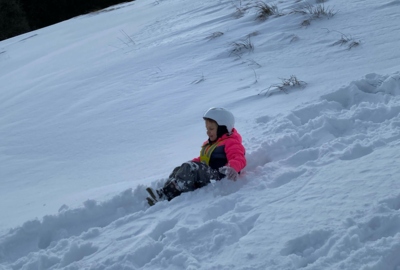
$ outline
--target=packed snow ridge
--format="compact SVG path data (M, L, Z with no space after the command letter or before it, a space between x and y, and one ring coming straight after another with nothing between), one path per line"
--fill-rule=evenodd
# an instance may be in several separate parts
M58 214L45 216L42 220L27 221L22 226L14 228L0 238L0 269L194 269L235 269L235 259L249 266L240 269L358 269L361 260L364 270L395 270L400 268L400 194L366 206L355 212L346 210L365 200L357 200L375 192L383 192L399 179L391 177L393 171L397 170L395 159L384 167L387 172L388 179L372 179L365 164L374 170L380 158L386 163L389 159L387 155L399 158L400 122L400 72L385 76L370 73L363 79L323 96L319 100L297 107L289 113L272 118L266 115L257 119L256 128L262 136L251 138L252 143L248 155L248 166L242 180L234 183L223 180L191 193L181 195L170 202L161 202L152 207L145 205L145 186L140 186L133 190L125 190L110 200L101 203L91 200L86 201L82 208L70 209L64 205L60 209ZM327 223L315 224L314 215L325 215ZM329 223L329 217L343 214L343 221L332 220L333 224ZM302 236L296 235L292 230L297 227L305 232ZM166 179L161 179L152 183L152 187L159 187ZM240 250L242 246L256 246L249 250ZM268 253L268 260L262 260L262 253ZM360 184L364 186L361 193L356 190ZM266 230L277 233L273 235L262 232ZM324 200L319 201L319 197L331 197ZM303 209L299 213L294 204ZM354 179L349 180L349 174L354 174ZM363 169L358 172L357 163ZM299 224L291 224L296 219ZM348 160L356 161L349 165Z

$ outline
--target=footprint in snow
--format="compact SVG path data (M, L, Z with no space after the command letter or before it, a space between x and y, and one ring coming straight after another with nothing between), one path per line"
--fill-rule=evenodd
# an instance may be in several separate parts
M380 202L382 205L388 207L389 209L396 210L396 211L400 210L400 193L398 196L387 199Z
M303 268L310 264L314 263L316 261L321 257L323 257L327 255L333 243L332 232L325 230L315 230L304 235L288 241L285 246L281 251L281 255L291 257L295 266L299 268Z

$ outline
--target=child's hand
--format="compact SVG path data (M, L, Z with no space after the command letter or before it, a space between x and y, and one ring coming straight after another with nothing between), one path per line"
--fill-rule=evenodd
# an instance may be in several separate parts
M228 166L224 166L219 169L219 171L223 174L225 174L228 179L235 181L238 179L238 174L235 169L232 168Z

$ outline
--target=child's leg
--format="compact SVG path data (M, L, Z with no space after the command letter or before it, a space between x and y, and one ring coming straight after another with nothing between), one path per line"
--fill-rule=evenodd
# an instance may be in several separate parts
M164 187L159 191L159 194L165 195L166 199L170 200L184 192L192 191L198 188L200 188L210 183L210 179L219 179L219 175L217 171L202 163L189 161L174 169L170 176L169 180L165 183Z

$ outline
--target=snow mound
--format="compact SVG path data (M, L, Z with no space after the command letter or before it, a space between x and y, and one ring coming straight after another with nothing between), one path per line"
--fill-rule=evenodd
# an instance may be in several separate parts
M400 76L398 72L391 75L383 76L375 74L369 74L362 80L353 82L349 85L329 94L323 95L319 101L307 104L297 108L287 115L273 118L266 116L258 118L257 122L263 130L264 137L257 137L251 138L251 153L248 157L249 161L247 169L252 171L259 166L265 171L261 174L265 175L270 186L277 187L306 172L308 168L319 167L340 160L353 160L372 153L375 149L389 144L400 138L399 128L400 98ZM284 175L275 175L275 170L282 167L286 169L293 168Z

